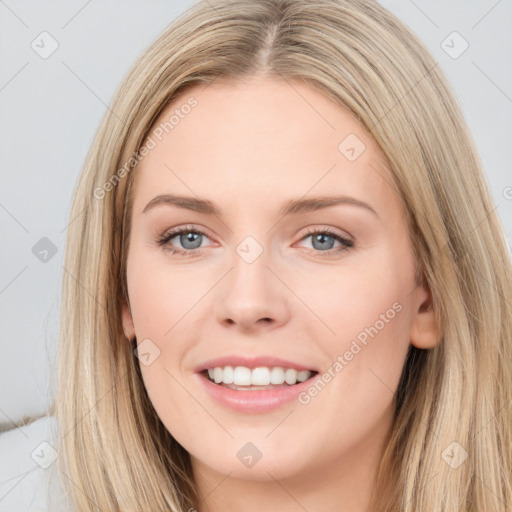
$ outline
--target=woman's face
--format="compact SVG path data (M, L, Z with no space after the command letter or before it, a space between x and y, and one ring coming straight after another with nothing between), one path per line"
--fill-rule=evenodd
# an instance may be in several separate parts
M325 474L348 468L355 475L368 475L383 447L393 418L394 396L410 344L429 349L436 341L429 291L414 282L414 261L403 212L381 150L367 131L345 111L321 93L301 83L256 78L249 82L217 82L207 87L197 85L182 92L157 120L135 177L127 276L130 306L123 309L123 323L127 336L136 335L144 384L155 409L167 429L191 455L195 471L261 481ZM226 383L208 381L208 368L215 379L226 379ZM249 391L249 384L266 385Z

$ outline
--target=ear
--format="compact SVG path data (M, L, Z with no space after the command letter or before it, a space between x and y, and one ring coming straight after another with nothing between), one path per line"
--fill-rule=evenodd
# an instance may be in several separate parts
M410 328L410 340L411 344L420 349L427 349L432 348L438 344L440 340L439 331L436 320L433 306L431 290L424 280L423 284L419 285L414 292L413 310L414 314Z
M135 336L135 332L131 310L128 304L127 305L125 301L122 306L122 323L125 336L131 341Z

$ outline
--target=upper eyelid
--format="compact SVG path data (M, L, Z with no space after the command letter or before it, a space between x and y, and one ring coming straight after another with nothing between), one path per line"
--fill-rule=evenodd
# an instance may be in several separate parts
M199 232L208 236L209 236L210 230L206 228L200 226L194 225L186 225L182 226L178 226L165 230L162 235L163 236L180 234L182 232ZM327 226L315 225L312 227L309 226L303 229L307 230L303 236L311 235L312 233L319 232L331 232L344 238L351 238L350 234L344 230ZM338 230L341 232L340 234Z

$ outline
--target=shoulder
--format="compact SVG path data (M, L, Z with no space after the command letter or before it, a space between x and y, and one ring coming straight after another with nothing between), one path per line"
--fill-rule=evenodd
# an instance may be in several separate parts
M0 501L2 510L10 510L20 512L43 512L56 510L64 512L70 511L63 501L64 496L58 496L62 491L58 479L56 463L58 457L57 438L57 422L53 416L40 418L27 425L15 428L0 434ZM52 501L61 502L57 509L48 505L48 500L51 493Z

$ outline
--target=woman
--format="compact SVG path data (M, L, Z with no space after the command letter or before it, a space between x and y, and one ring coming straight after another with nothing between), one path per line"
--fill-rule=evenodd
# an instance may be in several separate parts
M59 460L75 510L252 510L449 511L497 511L512 506L511 399L512 276L504 239L469 132L435 61L402 23L374 1L225 0L198 4L171 26L139 60L121 85L85 163L72 207L64 275L59 387L55 413L61 430Z

